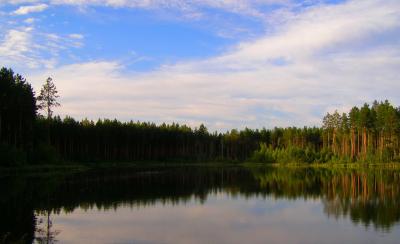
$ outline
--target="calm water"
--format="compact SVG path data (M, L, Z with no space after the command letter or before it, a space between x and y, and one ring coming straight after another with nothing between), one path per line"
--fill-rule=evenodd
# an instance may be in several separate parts
M7 242L14 240L41 243L160 243L399 243L400 237L400 172L392 170L342 170L245 167L190 167L131 169L104 169L66 175L5 177L0 178L1 194L1 216L0 237Z

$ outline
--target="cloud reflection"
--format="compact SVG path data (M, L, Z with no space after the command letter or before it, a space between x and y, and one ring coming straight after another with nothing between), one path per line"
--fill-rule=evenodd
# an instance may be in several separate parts
M56 238L62 243L250 243L383 243L396 243L400 235L399 230L377 236L374 230L355 225L348 219L329 219L323 212L323 205L320 200L304 199L291 200L285 199L276 200L272 197L253 197L246 199L242 196L233 197L223 193L211 193L202 205L199 200L193 199L185 203L175 204L163 204L159 202L153 205L139 208L124 206L113 209L104 210L94 209L85 210L78 208L68 214L62 213L53 217L54 228L62 231Z

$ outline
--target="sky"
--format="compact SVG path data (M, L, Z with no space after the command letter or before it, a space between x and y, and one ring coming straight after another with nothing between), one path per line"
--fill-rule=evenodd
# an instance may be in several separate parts
M63 117L67 115L80 119L116 118L123 121L177 122L195 127L203 123L212 130L223 131L234 128L272 128L276 126L319 126L324 115L335 110L346 113L352 106L387 99L396 105L400 105L400 0L256 0L149 0L0 0L0 66L9 67L26 77L37 93L48 76L52 77L59 91L61 107L57 108L55 113Z

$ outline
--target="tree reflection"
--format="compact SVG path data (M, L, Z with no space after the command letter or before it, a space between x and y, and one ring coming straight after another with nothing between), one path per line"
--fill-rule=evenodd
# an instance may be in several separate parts
M289 169L282 168L264 172L258 171L254 172L254 176L260 183L260 187L279 197L298 198L316 197L321 198L324 206L324 212L328 217L341 218L350 217L354 223L360 223L366 226L373 225L376 229L389 230L400 218L400 211L397 206L400 202L400 172L396 170L371 170L365 169L353 170L343 169L339 170L327 169Z
M51 212L50 210L46 210L44 211L36 211L35 216L37 216L35 237L36 242L42 244L51 244L57 242L56 237L60 232L59 230L53 230L53 221L51 218Z
M289 199L320 199L323 205L324 212L329 218L349 218L356 224L371 225L377 229L389 231L400 219L400 211L398 207L400 200L400 172L396 170L375 170L361 169L357 170L339 169L236 167L204 167L186 166L188 167L148 168L135 168L95 170L67 175L11 177L0 178L0 189L2 196L0 203L2 220L0 224L0 239L4 242L21 241L28 244L34 241L41 243L54 243L59 232L54 226L51 216L61 212L69 213L78 208L86 210L95 208L107 210L125 206L139 208L159 204L181 204L196 199L200 204L206 201L209 194L222 192L232 196L240 196L245 198L260 197L271 197Z

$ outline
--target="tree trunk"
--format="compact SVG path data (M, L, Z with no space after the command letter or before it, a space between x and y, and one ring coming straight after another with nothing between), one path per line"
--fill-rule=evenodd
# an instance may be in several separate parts
M334 129L333 132L333 136L332 143L333 153L336 154L336 129Z
M365 157L367 153L367 131L365 127L363 129L363 151Z
M328 130L327 143L328 150L329 149L331 149L330 140L330 134Z
M354 129L352 129L351 132L351 158L353 161L355 154L355 136Z
M385 134L386 133L382 132L380 138L381 136L380 141L380 149L383 156L383 152L385 144Z
M356 154L357 158L360 152L360 131L358 128L357 133L357 148L356 152L357 156Z

